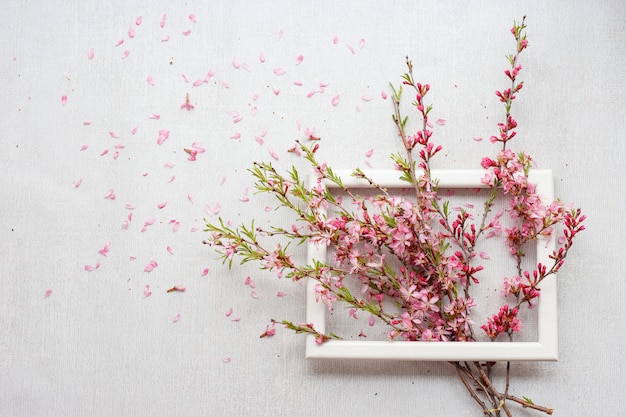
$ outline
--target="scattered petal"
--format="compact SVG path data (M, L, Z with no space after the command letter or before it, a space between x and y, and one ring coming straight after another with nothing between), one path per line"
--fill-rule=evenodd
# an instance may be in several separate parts
M144 298L146 298L153 294L152 293L150 290L150 286L149 285L145 285L143 290Z
M333 39L333 44L338 44L339 40L338 36L335 35Z
M270 146L269 151L270 155L276 160L279 160L279 156Z
M375 322L375 319L373 315L370 315L369 321L368 322L369 326L374 326Z
M231 362L231 358L227 356L222 358L222 362L226 363L230 363Z
M196 16L194 14L190 14L189 16L189 20L194 23L198 22L196 20Z
M130 50L125 50L122 55L122 59L127 58L130 54Z
M103 248L98 251L99 254L106 257L110 249L111 243L112 242L108 242Z
M189 36L191 32L191 30L189 29L186 30L181 33L185 36Z
M296 65L300 65L298 64L302 63L303 59L303 55L298 55L296 59Z
M281 76L285 74L287 72L281 68L275 68L273 71L275 75Z
M136 26L140 26L142 23L142 18L143 17L139 16L137 17L135 22Z
M351 45L347 45L348 48L353 55L355 54L355 50L354 49Z
M168 245L166 249L170 254L174 254L173 249L169 246Z
M485 259L489 259L490 257L488 253L483 251L479 253L480 258Z
M44 298L48 298L52 293L52 289L48 289L45 291Z
M122 45L124 43L124 39L120 39L116 44L116 47Z
M237 69L241 68L240 67L240 64L238 60L235 58L233 58L232 63L233 66Z
M481 137L474 137L473 140L479 142L483 140L483 138Z
M209 268L204 268L206 269L203 269L201 276L206 276L208 274L209 270Z
M436 123L440 125L445 125L446 121L445 119L440 118L436 120Z
M65 106L67 102L68 97L65 95L64 94L61 98L62 107L63 106Z
M156 120L160 120L161 116L158 114L153 113L148 117L151 119Z
M185 292L186 290L186 288L181 286L173 286L167 290L167 293L174 292Z
M93 48L88 51L88 59L90 60L94 58L95 53Z
M277 292L276 296L279 298L284 298L287 294L283 292L279 291L280 292Z
M149 84L154 86L155 84L154 80L152 76L148 76L146 80L148 83Z
M261 52L259 56L259 59L261 63L264 63L265 61L265 57L263 53Z
M365 45L365 41L364 39L360 39L359 46L362 49Z
M163 129L159 131L159 134L157 140L157 144L160 145L166 140L168 139L169 135L169 130Z
M249 276L247 276L245 281L245 285L249 286L251 288L255 288L255 284L251 277Z
M361 100L364 101L369 101L373 100L373 97L366 95L365 95L361 97Z
M82 179L82 178L74 182L75 189L76 188L77 188L81 185L83 180Z
M381 96L383 100L386 100L387 98L387 93L383 90L381 90Z
M333 97L331 102L333 106L337 106L339 104L340 100L340 96L338 95L334 97Z
M155 269L154 268L158 267L158 263L153 259L151 259L149 263L145 266L144 271L145 272L150 272Z
M162 202L157 205L158 209L163 209L167 204L167 202Z
M133 28L131 26L128 31L128 35L131 39L135 37L135 32Z
M366 152L365 156L368 158L372 156L374 151L372 150L374 149L370 149Z
M280 93L280 89L276 88L273 88L273 91L274 95L278 96Z
M175 315L172 320L173 323L177 323L180 319L181 317L180 313L179 313Z
M84 270L89 272L99 268L100 267L100 263L99 262L95 264L97 265L86 265L84 266Z
M167 16L165 13L162 17L161 21L160 22L160 27L163 28L164 28L166 22Z

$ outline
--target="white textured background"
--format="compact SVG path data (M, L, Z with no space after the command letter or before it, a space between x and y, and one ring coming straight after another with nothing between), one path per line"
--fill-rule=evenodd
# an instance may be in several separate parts
M515 364L512 391L555 408L558 416L622 415L626 366L624 342L625 164L626 3L621 0L590 2L577 1L487 2L383 2L123 1L3 1L0 7L1 143L0 174L0 416L354 416L358 415L473 416L481 415L449 365L436 363L320 362L304 360L304 339L279 329L274 338L258 339L270 318L303 319L303 289L248 267L228 271L201 242L206 207L238 222L262 216L270 200L253 194L251 177L245 171L254 160L271 160L270 148L278 154L277 167L304 166L303 161L285 151L311 126L322 139L320 157L333 166L391 168L388 153L399 150L390 118L391 103L380 98L389 81L399 82L407 53L414 59L417 78L431 84L435 118L447 119L445 126L435 125L435 140L446 148L436 168L478 167L479 157L496 153L488 141L474 142L473 137L490 137L502 112L493 90L505 87L505 56L514 44L508 31L513 20L527 14L530 47L522 56L524 88L513 110L521 126L514 146L535 155L540 167L554 169L558 196L585 209L588 231L581 235L559 277L560 362ZM207 150L191 163L184 150L197 141ZM191 113L179 108L188 92L195 109ZM160 129L170 130L169 139L160 146L155 143ZM257 300L243 281L248 275L255 279ZM329 83L323 94L305 97L321 83ZM209 83L191 86L210 71L216 71ZM188 287L185 293L165 293L174 284ZM159 263L151 273L142 272L151 258ZM111 242L107 258L97 252ZM83 267L99 263L101 267L89 273ZM144 299L143 286L149 285L153 294ZM128 231L120 226L133 212ZM290 219L275 217L272 221L290 225ZM114 160L115 144L125 145ZM144 221L157 220L142 233ZM234 110L244 118L233 124ZM266 132L262 146L254 139ZM104 198L114 188L115 200ZM165 28L158 24L167 13ZM174 233L172 220L181 224ZM339 106L330 103L339 94Z

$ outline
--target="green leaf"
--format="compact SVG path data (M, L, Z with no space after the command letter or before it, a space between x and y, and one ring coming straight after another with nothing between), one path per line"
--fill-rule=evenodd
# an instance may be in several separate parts
M535 405L534 404L534 402L529 398L525 396L522 396L523 399L529 404Z

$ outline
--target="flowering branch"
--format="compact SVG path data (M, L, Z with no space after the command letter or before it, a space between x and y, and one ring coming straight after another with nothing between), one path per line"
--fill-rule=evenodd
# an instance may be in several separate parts
M516 134L517 123L511 115L512 104L521 89L519 55L527 45L524 19L510 29L516 41L516 53L507 57L511 68L504 71L512 87L496 93L505 106L505 121L498 123L499 135L491 137L491 142L503 144L495 159L486 157L480 162L486 173L481 181L490 191L483 205L484 211L477 223L469 211L462 209L453 215L447 202L438 193L438 180L432 177L431 161L443 147L434 144L428 118L433 106L424 102L431 86L415 81L412 62L407 58L407 71L399 88L393 87L393 118L405 153L392 155L394 166L415 191L412 199L393 196L358 168L351 173L378 194L367 198L354 193L331 168L317 159L318 141L310 147L298 142L293 149L311 165L315 181L312 187L306 185L295 168L281 174L270 163L255 162L250 170L257 191L274 195L280 206L295 215L295 222L288 228L273 226L267 229L254 225L233 227L220 218L217 223L207 222L208 239L204 242L214 247L223 261L231 266L236 254L243 263L255 261L263 268L294 281L306 278L313 280L316 299L332 311L337 302L370 314L386 326L389 340L456 342L481 340L478 331L473 328L472 309L477 303L471 295L483 266L477 264L477 246L485 239L504 233L504 244L516 262L516 275L504 278L504 295L514 297L513 303L503 305L479 327L492 342L504 334L510 341L523 326L518 312L525 306L531 307L539 296L541 282L561 268L577 234L584 229L585 216L559 201L544 202L528 178L534 161L526 152L515 153L506 145ZM486 416L511 416L510 402L550 414L552 409L536 405L525 397L521 399L509 393L511 363L506 364L505 390L501 393L492 381L494 362L451 362L465 387ZM559 246L550 256L549 266L539 263L528 271L523 268L524 251L527 245L540 239L553 238L559 232ZM332 248L330 260L316 260L302 266L292 259L290 242L305 243ZM412 105L421 120L420 127L414 135L408 133L408 119L400 110L404 87L416 95ZM311 323L278 322L294 332L313 335L319 344L340 336L317 331ZM494 201L501 196L509 200L505 210L493 214ZM329 191L326 183L331 183L347 196L346 202ZM273 336L276 321L272 321L261 337ZM349 282L361 287L359 292L350 290ZM275 239L288 240L288 244L268 243ZM508 214L509 223L502 225L504 213Z

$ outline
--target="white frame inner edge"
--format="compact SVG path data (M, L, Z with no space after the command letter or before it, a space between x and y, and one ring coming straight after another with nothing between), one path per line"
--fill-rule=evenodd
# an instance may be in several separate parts
M556 361L558 356L557 311L557 285L556 276L551 276L541 283L541 295L538 302L537 342L430 342L408 341L355 341L331 340L320 345L316 344L314 335L308 335L306 341L306 358L414 360L419 361ZM487 171L483 170L431 170L432 177L439 180L439 188L487 188L479 181ZM319 332L326 332L326 315L327 307L315 300L315 281L309 278L307 283L306 298L306 323L312 323ZM536 191L548 205L554 199L554 186L552 170L530 170L528 181L536 186ZM399 179L399 172L394 170L364 170L365 174L383 188L406 188L409 184ZM550 265L549 255L555 250L555 239L553 235L550 239L540 241L536 243L537 261L546 265ZM369 188L365 180L353 178L350 170L337 170L333 172L340 177L347 188ZM326 246L309 243L307 261L317 260L326 261ZM317 185L317 177L311 173L310 187ZM338 187L334 184L324 180L324 185L330 189Z

